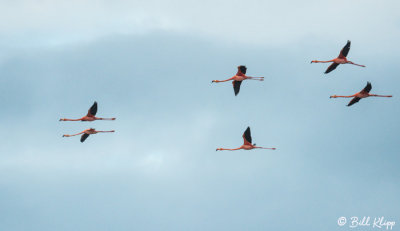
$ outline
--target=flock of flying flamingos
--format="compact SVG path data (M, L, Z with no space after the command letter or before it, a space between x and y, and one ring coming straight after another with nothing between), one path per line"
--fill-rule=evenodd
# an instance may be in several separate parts
M342 49L338 57L331 60L325 61L312 60L311 63L327 63L332 62L325 72L325 74L329 73L337 68L341 64L350 64L362 67L366 67L364 65L356 64L346 58L348 54L350 49L351 42L348 40L346 45ZM238 66L238 70L235 76L225 80L213 80L212 83L218 83L223 82L232 81L235 97L239 93L241 84L243 80L256 80L263 81L265 77L256 77L246 76L247 67L242 65ZM360 99L370 97L370 96L377 97L393 97L390 95L383 95L371 94L369 93L372 88L371 82L367 82L367 84L364 89L359 92L352 95L346 96L342 96L334 95L329 98L354 98L346 106L350 106L358 102ZM252 140L250 128L249 126L245 131L242 136L244 141L243 145L235 149L217 148L216 151L228 150L231 151L243 149L245 150L260 149L267 149L274 150L277 148L267 148L256 146L256 144L252 144ZM60 119L60 121L84 121L107 120L114 120L117 118L104 118L96 117L97 109L97 102L94 103L89 110L86 116L79 119ZM108 131L98 131L93 128L89 128L79 133L71 135L63 135L63 137L69 137L83 134L82 135L80 141L83 142L87 139L89 135L104 132L115 132L114 130Z

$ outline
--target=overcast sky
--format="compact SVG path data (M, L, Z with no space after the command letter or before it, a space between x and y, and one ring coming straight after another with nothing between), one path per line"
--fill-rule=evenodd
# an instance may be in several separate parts
M0 2L0 122L0 209L0 231L95 230L351 230L337 225L337 219L342 216L383 216L400 224L399 119L400 108L399 67L400 18L398 1L241 1L56 1L4 1ZM244 81L239 95L235 97L230 83L211 84L212 79L226 79L234 75L238 65L247 65L249 76L265 76L265 82ZM341 65L328 75L322 74L329 64L309 64L314 59L327 60L336 57L349 38L352 42L348 60L368 66ZM242 134L248 125L252 128L253 141L259 146L276 147L277 151L261 150L229 152L215 152L216 147L235 148L242 144ZM347 99L330 99L329 95L351 95L363 89L368 80L372 83L372 94L392 94L394 98L366 98L349 108ZM58 122L59 118L77 118L83 116L94 101L98 102L98 117L117 117L116 121L74 122ZM62 138L63 134L77 133L90 127L100 130L117 130L112 134L96 134L80 144L79 137Z

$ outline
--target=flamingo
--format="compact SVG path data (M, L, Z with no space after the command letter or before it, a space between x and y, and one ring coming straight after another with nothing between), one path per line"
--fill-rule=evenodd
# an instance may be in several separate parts
M349 39L347 42L347 43L342 49L338 57L334 59L327 61L322 61L314 60L310 62L313 63L324 63L333 62L327 69L325 72L325 74L326 74L334 70L340 64L351 64L362 67L366 67L363 65L357 64L350 61L346 58L349 52L351 43Z
M87 121L104 120L114 120L117 118L105 118L95 117L95 116L97 112L97 102L95 101L93 105L92 105L88 111L87 115L79 119L67 119L63 118L58 121Z
M359 92L353 95L347 96L340 96L334 95L329 97L332 98L340 98L338 97L347 98L353 98L349 103L347 106L350 106L358 102L360 99L372 96L377 97L392 97L392 95L381 95L371 94L369 93L372 88L372 86L370 82L367 82L367 84L365 88Z
M247 127L247 128L243 134L243 136L244 144L238 148L234 149L231 149L217 148L216 151L221 150L219 151L226 150L232 151L236 150L245 149L243 150L259 149L269 149L274 150L277 148L269 148L259 147L255 145L257 144L252 144L252 139L250 129L250 127Z
M63 137L69 137L78 135L83 134L81 137L80 141L83 142L90 136L88 135L99 133L111 132L115 132L114 130L108 131L97 131L93 128L89 128L91 129L87 129L79 133L71 135L63 135Z
M247 76L245 75L247 70L246 66L242 65L241 65L237 67L238 69L236 75L228 79L224 80L212 80L212 83L226 82L227 81L233 80L232 82L234 90L235 96L238 95L238 94L240 90L240 86L243 80L249 79L252 80L256 80L263 81L264 79L264 77L253 77Z

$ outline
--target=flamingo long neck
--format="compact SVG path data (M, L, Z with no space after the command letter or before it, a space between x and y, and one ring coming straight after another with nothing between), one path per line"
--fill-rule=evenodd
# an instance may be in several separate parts
M345 96L341 96L335 95L334 99L335 98L350 98L355 97L355 95Z
M83 119L63 119L60 121L80 121Z
M311 62L318 63L326 63L333 62L333 60L323 61L315 60Z
M231 149L227 149L221 148L218 150L222 150L220 151L225 150L232 151L242 149L242 147L238 147L240 148Z
M228 78L230 79L222 80L216 80L213 82L219 83L220 82L224 82L232 80L232 78Z

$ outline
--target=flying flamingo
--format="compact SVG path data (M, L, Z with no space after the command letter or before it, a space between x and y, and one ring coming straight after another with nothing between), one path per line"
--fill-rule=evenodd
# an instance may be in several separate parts
M87 129L79 133L71 135L63 135L63 137L69 137L78 135L83 134L81 137L80 141L83 142L89 137L89 135L98 133L103 132L101 133L108 132L115 132L114 130L108 131L97 131L93 128L89 128L91 129Z
M105 118L95 117L95 116L97 112L97 102L95 101L93 105L92 105L88 111L87 115L79 119L65 119L65 118L58 120L61 121L87 121L104 120L114 120L117 118Z
M310 62L313 63L324 63L333 62L327 69L325 72L325 74L326 74L334 70L340 64L351 64L356 65L362 67L366 67L363 65L357 64L350 61L346 58L349 52L351 43L350 40L348 40L346 45L344 46L339 55L337 58L327 61L322 61L314 60Z
M257 144L252 144L252 139L250 129L250 127L248 127L245 131L243 135L244 144L238 148L234 149L231 149L217 148L216 151L220 150L220 151L224 150L228 150L231 151L243 149L247 150L256 149L269 149L274 150L277 148L269 148L259 147L255 145Z
M349 103L347 106L350 106L358 102L360 99L372 96L377 97L392 97L392 95L381 95L371 94L369 93L372 88L372 86L370 82L367 82L367 84L365 88L361 91L353 95L347 96L340 96L334 95L329 97L332 98L340 98L338 97L346 98L350 98L354 97Z
M238 67L238 71L235 76L225 80L212 80L212 83L226 82L227 81L233 80L232 82L234 90L235 96L239 93L240 89L240 86L243 80L249 79L252 80L256 80L263 81L264 79L264 77L253 77L247 76L245 75L247 70L246 66L241 65L239 66Z

